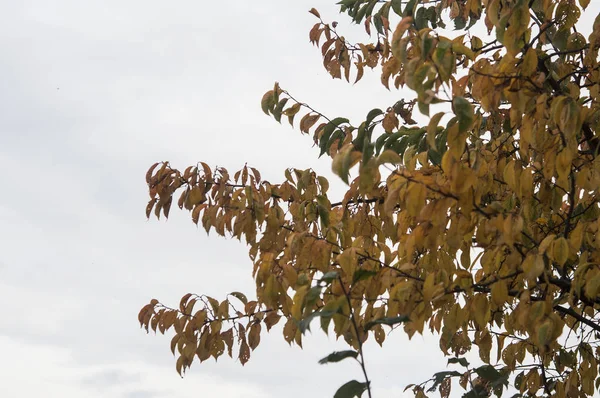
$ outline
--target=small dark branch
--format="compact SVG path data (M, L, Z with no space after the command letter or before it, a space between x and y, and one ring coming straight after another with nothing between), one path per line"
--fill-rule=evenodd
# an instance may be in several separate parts
M385 264L380 262L382 268L386 268L392 270L396 272L403 277L413 280L421 282L424 282L424 279L416 276L411 275L399 269Z
M483 53L488 53L488 52L503 48L505 46L501 45L495 45L497 46L493 46L481 51ZM480 51L481 50L476 50L476 51Z
M360 199L352 200L348 201L347 204L363 204L378 203L382 203L384 202L384 198L380 198L362 199L358 198ZM345 203L342 201L339 202L331 203L331 207L337 207L342 205Z
M496 44L497 42L497 40L490 41L492 42L487 43L481 47L477 48L476 48L471 49L475 52L477 52L485 49Z
M564 237L567 238L571 228L571 223L575 206L575 196L576 192L575 181L575 176L572 169L569 176L570 182L570 187L568 195L569 201L569 209L565 221Z
M580 52L590 47L588 46L590 45L586 45L582 47L581 48L568 50L559 51L549 54L543 58L544 61L551 58L551 57L575 53Z
M401 173L396 170L392 170L392 173L400 176L407 179L410 182L423 185L427 189L444 197L451 198L458 201L459 199L460 198L453 194L452 193L444 192L438 188L433 187L425 184L422 182L416 180L411 176Z
M351 323L356 335L360 360L358 362L362 370L365 380L367 387L367 393L369 398L372 398L371 390L370 381L367 374L363 350L363 343L360 335L359 328L354 315L354 311L351 303L350 294L346 289L341 277L338 277L341 286L349 306L350 316Z
M316 110L309 105L305 103L299 101L295 98L286 90L282 90L282 93L286 95L293 101L308 109L312 112L317 114L329 122L332 120L320 112Z
M582 323L590 327L594 330L600 332L600 325L597 323L590 320L579 314L571 308L566 308L559 305L555 305L554 309L563 314L568 315L572 317Z
M252 313L235 316L230 317L222 319L217 319L214 314L212 310L210 305L200 297L201 300L212 315L212 318L208 318L204 321L204 325L209 324L213 322L219 321L224 322L222 321L230 322L244 318L250 318L259 314L266 314L274 311L278 311L282 309L282 307L265 309L265 310L256 311ZM191 318L196 319L196 316L190 313L186 313L176 308L172 308L161 304L157 304L156 308L163 309L170 311L174 311L180 314Z
M540 30L536 36L532 39L530 43L529 43L524 47L524 51L526 51L528 48L533 46L535 42L536 41L544 34L546 30L550 28L552 26L554 26L553 22L549 23L543 28L540 28Z
M588 123L584 122L582 126L582 130L586 141L587 141L589 148L594 159L600 148L600 140L594 136L594 133ZM538 58L538 70L542 72L547 76L547 80L553 90L557 93L562 93L563 91L560 85L551 75L548 68L544 61L550 57L542 59L543 58ZM581 49L576 50L580 51Z
M587 73L589 72L586 67L582 69L579 69L569 73L564 76L557 81L558 84L560 84L565 80L569 78L574 75Z
M544 388L544 392L548 395L546 396L551 396L551 393L550 388L548 384L548 380L545 367L543 363L543 359L541 357L540 360L541 358L540 366L539 364L541 371L542 381Z

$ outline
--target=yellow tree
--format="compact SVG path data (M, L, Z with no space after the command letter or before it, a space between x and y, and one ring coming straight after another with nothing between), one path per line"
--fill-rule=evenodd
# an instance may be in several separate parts
M443 397L449 396L453 379L472 397L501 395L510 383L523 395L591 396L597 388L600 350L600 169L598 129L600 122L600 68L598 60L600 17L596 17L589 36L579 21L591 0L341 0L341 12L366 29L365 43L349 43L333 24L322 20L317 10L310 9L317 21L310 31L310 41L321 49L324 67L333 78L360 81L366 68L378 71L385 88L409 87L415 98L372 110L356 124L343 117L328 117L299 101L277 84L262 98L262 110L279 121L299 119L299 131L313 136L321 155L331 156L333 172L349 185L343 198L328 197L328 180L310 170L287 169L278 185L262 180L259 171L249 166L234 173L202 163L179 170L165 162L152 165L146 176L151 198L145 213L168 216L173 200L206 230L247 241L256 285L255 300L235 291L219 299L187 293L177 307L169 307L154 299L141 310L138 321L147 329L175 332L171 344L179 374L195 362L227 354L244 364L261 341L261 335L280 322L286 342L299 345L312 320L345 341L349 349L323 358L323 363L355 358L361 366L365 380L349 382L339 389L335 397L372 396L362 346L369 337L383 345L388 326L412 336L428 328L439 337L439 347L457 369L436 373L430 380L410 386L418 397L438 389ZM483 365L472 367L462 355L476 348ZM430 121L421 127L413 119L413 106Z

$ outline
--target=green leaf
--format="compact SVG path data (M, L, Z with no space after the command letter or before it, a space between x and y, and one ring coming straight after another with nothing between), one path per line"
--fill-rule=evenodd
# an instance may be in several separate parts
M376 154L379 155L383 146L388 138L392 136L393 135L387 134L382 134L382 135L378 137L375 144Z
M485 398L489 397L489 395L486 390L486 389L479 385L476 385L474 389L463 395L462 398ZM511 398L515 398L515 396L520 397L522 396L520 394L516 394L516 395Z
M353 279L352 284L354 284L362 280L364 280L372 277L378 274L376 273L378 272L362 269L358 269L353 275Z
M249 302L248 301L247 296L240 292L234 291L235 292L231 292L230 295L235 297L239 300L245 305Z
M373 109L367 114L367 117L365 123L366 125L370 125L371 123L374 119L376 117L383 114L383 112L381 109L377 108Z
M467 20L465 19L460 15L459 15L454 18L455 31L456 30L460 30L465 28L466 26Z
M367 383L363 383L353 380L346 383L339 388L335 393L334 398L348 398L361 397L363 393L367 388Z
M417 0L410 0L406 5L405 10L404 8L403 16L405 17L409 16L413 16L417 5L418 4Z
M370 7L370 4L364 4L359 10L354 17L354 22L358 24L360 24L365 16L366 16L368 11Z
M312 286L314 287L310 288L305 298L306 307L313 307L311 306L317 301L321 294L322 290L323 289L319 286Z
M408 147L409 141L408 137L404 136L405 137L401 137L401 139L393 143L393 145L390 145L389 148L396 152L401 156L403 156L406 149Z
M400 315L402 316L392 317L387 317L368 322L364 327L365 331L368 330L374 326L378 324L382 324L390 326L392 326L399 323L404 323L410 321L409 317L405 315Z
M317 209L320 220L323 228L329 227L329 212L331 208L331 204L325 195L317 195Z
M430 106L429 104L422 101L419 101L418 104L418 108L421 113L422 114L428 116L429 116L429 110Z
M490 382L490 386L494 387L500 385L508 385L508 375L503 372L499 372L494 366L488 365L484 365L474 370L478 376L487 381Z
M261 107L264 113L268 115L269 115L269 111L275 104L275 98L274 93L272 90L264 94L261 101Z
M471 126L473 122L474 118L474 113L472 104L466 99L462 97L455 97L452 102L453 111L456 115L458 119L459 131L461 133L467 131Z
M391 2L391 6L393 10L397 15L402 16L402 11L401 7L402 3L402 0L392 0Z
M372 21L378 33L382 35L384 34L383 23L382 18L380 12L376 13L378 14L373 15Z
M285 105L288 101L288 98L283 98L278 102L277 106L273 109L272 113L274 117L277 122L281 123L281 118L283 109Z
M344 147L335 156L332 163L332 168L333 172L337 175L347 184L349 179L349 170L351 165L352 157L352 153L354 149L353 144L349 144Z
M324 274L320 281L327 283L329 283L335 280L339 277L339 273L335 271L331 271Z
M328 310L316 311L304 318L298 323L298 328L303 334L307 331L310 331L310 324L314 318L319 317L330 317L338 313L338 309L334 310Z
M468 367L469 366L469 362L465 359L467 358L461 358L457 357L455 358L451 358L448 360L448 364L455 364L457 363L464 367Z
M331 139L332 132L330 131L325 130L321 136L319 140L320 153L319 156L320 158L323 154L327 153L331 144L330 137ZM324 128L327 129L327 126Z
M316 311L309 315L303 319L298 323L298 328L303 335L306 331L310 331L310 324L315 317L319 317L321 315L319 311Z
M337 117L326 124L323 129L323 133L319 140L319 144L321 151L319 157L328 152L330 147L333 142L330 138L332 138L332 135L336 129L340 128L342 124L349 122L349 119L341 117Z
M430 22L433 29L437 29L438 17L436 10L434 6L432 6L426 9L426 16Z
M358 128L357 134L356 138L352 141L357 151L362 151L363 145L365 141L365 137L367 132L367 127L366 129L367 123L363 122Z
M425 13L425 9L426 8L422 7L417 10L415 20L414 22L417 29L418 30L428 27L428 20Z
M441 372L438 372L433 375L434 381L433 385L428 389L428 392L432 392L435 391L439 384L440 385L447 377L451 377L453 376L457 377L462 376L462 374L456 371L445 371Z
M326 357L319 360L319 364L325 364L335 362L339 362L347 358L357 358L358 354L359 353L353 350L346 350L344 351L334 352L330 354Z

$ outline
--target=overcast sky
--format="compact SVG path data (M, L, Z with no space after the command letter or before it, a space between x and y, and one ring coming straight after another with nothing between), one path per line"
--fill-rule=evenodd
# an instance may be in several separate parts
M178 376L169 347L170 337L147 335L138 327L137 311L153 297L172 305L186 292L206 293L221 299L233 289L253 293L252 268L245 245L206 234L192 223L188 214L173 209L169 222L144 219L147 196L144 174L154 161L168 160L181 169L200 160L236 171L247 161L272 182L282 181L285 167L312 168L329 177L339 193L343 187L330 171L330 159L315 160L318 154L308 137L263 115L259 105L261 96L277 81L297 97L330 116L345 116L359 122L372 107L385 107L407 94L386 91L373 74L355 86L331 79L323 69L320 54L308 41L308 31L317 20L306 11L316 5L325 20L340 19L340 30L348 26L332 1L207 1L21 0L3 1L0 16L0 135L0 184L3 194L0 203L0 301L4 304L0 324L0 394L7 397L115 397L119 398L240 397L330 397L343 382L362 377L358 366L350 362L326 366L316 364L321 357L344 346L318 332L306 338L304 350L286 345L279 330L265 337L245 368L230 358L194 365L183 379ZM406 383L422 381L446 366L434 339L417 336L410 342L400 333L389 337L383 349L368 343L365 354L376 397L400 397Z

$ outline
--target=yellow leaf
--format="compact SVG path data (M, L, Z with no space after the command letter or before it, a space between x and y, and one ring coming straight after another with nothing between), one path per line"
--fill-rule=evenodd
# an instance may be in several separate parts
M530 281L535 282L538 277L543 273L545 267L542 255L529 254L523 262L522 266L524 274Z
M548 345L552 341L553 329L553 322L549 318L537 326L535 332L536 344L541 347Z
M543 239L538 248L538 252L540 255L544 254L554 240L556 236L555 234L550 234L545 238Z
M393 34L391 44L391 51L395 58L401 59L401 49L400 42L403 36L407 29L412 25L413 18L409 16L403 18L398 24Z
M398 204L399 195L401 187L397 185L397 187L391 189L388 193L385 199L384 204L384 212L389 215L390 214L395 210L395 208Z
M521 65L521 74L527 77L531 76L537 69L538 63L538 59L536 51L532 46L527 51L523 58Z
M467 47L462 43L463 38L462 37L460 38L454 39L452 43L452 49L456 54L465 55L468 59L473 60L475 59L475 55L473 51ZM461 41L456 41L459 40Z
M501 307L507 302L509 298L508 289L507 285L505 281L498 281L492 285L491 292L491 297L492 301L497 307Z
M423 285L423 299L426 303L427 302L431 301L435 287L435 274L433 273L429 273L431 274L428 274Z
M600 290L600 272L596 269L592 270L594 271L589 272L586 276L587 281L585 285L585 292L586 296L593 300L596 299Z
M472 299L470 309L471 317L475 322L480 329L484 328L489 318L490 314L489 302L484 294L478 294Z
M563 237L559 237L553 242L552 247L552 258L558 265L563 266L566 262L569 256L569 246L567 240Z
M426 188L421 184L415 183L411 183L407 189L406 198L406 206L408 211L410 215L415 217L418 216L422 208L425 204L426 194Z
M426 137L427 143L429 147L435 150L436 149L435 140L437 132L439 122L445 113L446 112L440 112L432 116L428 125L426 133Z
M570 232L569 237L569 246L575 253L578 252L581 247L583 240L584 231L585 225L581 220L574 229Z
M282 112L282 114L288 117L288 120L289 124L293 126L293 122L295 115L299 112L301 108L301 104L299 103L294 103L292 106Z
M386 163L397 164L398 164L402 163L402 159L398 153L390 149L386 149L378 158L377 161L379 165Z

